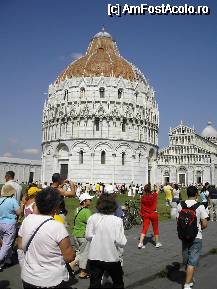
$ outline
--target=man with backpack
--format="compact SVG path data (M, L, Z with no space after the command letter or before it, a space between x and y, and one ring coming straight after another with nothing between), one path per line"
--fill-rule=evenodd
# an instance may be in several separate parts
M198 265L201 252L202 248L202 230L207 227L207 221L208 215L206 211L204 206L196 201L198 194L198 189L194 186L189 186L187 189L187 200L182 202L178 205L177 228L179 238L182 240L182 248L183 262L186 266L186 275L184 289L191 289L194 284L193 278L193 274L195 269Z

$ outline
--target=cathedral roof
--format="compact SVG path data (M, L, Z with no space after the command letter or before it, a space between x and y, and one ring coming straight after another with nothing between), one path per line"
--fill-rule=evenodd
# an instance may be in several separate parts
M212 122L210 120L207 125L202 132L202 137L207 138L217 138L217 130L212 126Z
M23 159L19 158L5 157L1 157L0 155L0 163L18 164L34 165L38 166L41 165L41 161L39 160L35 160Z
M66 78L77 77L97 77L101 76L112 77L121 77L125 79L132 80L139 80L146 81L143 75L134 65L130 63L119 54L118 48L115 42L110 34L103 29L102 31L98 33L93 37L85 54L85 55L81 57L73 62L58 76L57 81L58 82L65 80Z

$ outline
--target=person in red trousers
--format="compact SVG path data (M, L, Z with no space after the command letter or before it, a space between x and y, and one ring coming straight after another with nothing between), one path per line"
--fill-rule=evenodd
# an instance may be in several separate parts
M145 237L147 233L150 223L151 221L152 225L154 234L155 242L155 247L158 248L162 246L162 245L159 241L158 219L157 207L158 191L158 190L151 191L151 186L152 185L148 184L144 186L144 190L143 193L141 200L140 214L143 220L143 227L141 232L140 239L138 246L138 249L142 249L146 247L143 243Z

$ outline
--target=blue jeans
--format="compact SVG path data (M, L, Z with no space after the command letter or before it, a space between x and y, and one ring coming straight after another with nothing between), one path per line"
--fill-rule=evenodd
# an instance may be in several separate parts
M196 238L193 242L189 243L183 241L182 243L182 247L183 263L186 265L190 265L194 267L198 267L199 263L199 258L201 254L202 248L202 239L198 239Z

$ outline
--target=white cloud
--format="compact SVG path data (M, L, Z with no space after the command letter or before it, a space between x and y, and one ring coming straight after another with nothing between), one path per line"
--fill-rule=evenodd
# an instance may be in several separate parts
M73 52L71 55L72 59L75 60L76 60L83 56L83 54L79 52Z
M12 157L14 155L11 153L7 152L3 154L3 157Z
M63 55L59 56L59 60L62 61L67 61L76 60L83 56L83 54L79 52L72 52L71 54L67 55Z
M18 143L18 140L14 138L9 138L8 141L10 145L13 145Z
M60 57L59 55L59 60L63 61L67 59L67 57L63 55L61 55Z
M38 155L40 153L39 149L32 148L28 148L26 149L20 150L20 154L21 153L28 155Z

